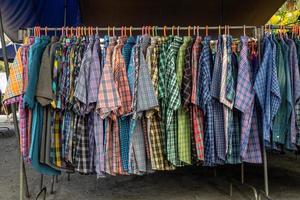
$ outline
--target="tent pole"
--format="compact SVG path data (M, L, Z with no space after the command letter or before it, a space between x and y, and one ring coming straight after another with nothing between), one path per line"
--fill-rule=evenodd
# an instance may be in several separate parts
M19 151L20 155L20 199L23 199L23 183L25 187L26 197L29 197L29 193L27 180L26 171L23 159L21 153L21 151ZM7 59L6 45L4 35L4 30L2 20L1 9L0 11L0 33L1 39L2 49L4 60L6 75L7 80L8 78L9 74L8 57ZM10 106L13 114L14 127L16 134L18 138L18 143L20 149L20 136L18 124L18 121L16 113L16 107L14 104Z
M67 20L67 0L64 0L64 27L65 27L67 23L66 24Z

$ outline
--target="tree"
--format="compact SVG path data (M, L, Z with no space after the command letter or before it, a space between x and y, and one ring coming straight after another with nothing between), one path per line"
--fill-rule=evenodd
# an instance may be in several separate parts
M271 18L267 23L267 24L276 25L288 25L299 24L300 8L300 0L287 0L282 6Z

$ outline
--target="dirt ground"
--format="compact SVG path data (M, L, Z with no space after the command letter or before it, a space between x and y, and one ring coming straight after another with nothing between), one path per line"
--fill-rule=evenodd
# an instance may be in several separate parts
M176 200L217 200L230 199L229 194L229 180L233 178L239 181L240 173L240 166L226 166L216 168L217 175L215 178L213 169L200 167L189 167L180 169L173 172L161 172L143 176L108 177L104 179L97 179L96 176L85 176L77 174L72 174L69 182L66 174L59 176L58 181L54 186L55 194L50 194L51 177L44 177L44 184L47 188L47 200L81 200L85 199L92 200L96 199L111 200L136 200L140 199L147 200L165 200L169 199ZM300 200L300 162L295 155L291 154L287 155L280 155L268 154L269 164L270 197L275 200ZM19 199L19 167L18 146L16 136L0 136L0 200L15 200ZM263 189L263 170L262 166L245 165L245 179L246 183L251 184L260 189ZM35 199L40 187L40 176L27 165L26 166L31 199ZM238 200L243 200L254 199L253 194L249 188L238 183L233 185L233 195L231 199Z

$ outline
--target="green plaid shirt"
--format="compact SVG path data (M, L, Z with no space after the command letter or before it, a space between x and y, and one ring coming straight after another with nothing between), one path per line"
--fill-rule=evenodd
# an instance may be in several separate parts
M167 67L165 71L166 101L166 125L167 147L167 157L170 162L174 165L179 165L178 159L177 140L177 121L175 113L180 106L181 101L180 96L180 92L177 80L176 73L176 64L177 56L180 46L183 42L181 37L175 36L173 41L170 45L168 49L167 56Z
M191 164L191 138L190 140L191 134L191 127L189 111L183 108L182 104L177 113L177 126L178 150L179 160L187 164ZM181 89L184 69L185 59L185 55L186 49L191 41L191 37L185 36L187 37L184 37L183 43L180 48L178 54L177 58L176 69L177 79L179 87L179 92Z

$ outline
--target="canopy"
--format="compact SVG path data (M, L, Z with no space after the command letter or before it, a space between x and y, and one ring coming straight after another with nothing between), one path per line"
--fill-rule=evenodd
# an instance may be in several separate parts
M18 41L18 29L36 26L61 27L64 26L64 20L65 7L66 9L66 26L76 26L81 24L81 20L80 9L78 0L0 0L0 9L2 17L3 22L4 30L8 37L14 41Z
M165 0L153 0L149 1L145 0L113 0L109 1L105 0L0 0L0 6L5 32L13 41L17 41L18 34L17 33L18 29L23 28L36 26L61 27L64 25L65 7L66 9L66 26L76 26L82 23L88 26L92 25L97 26L128 26L157 25L161 26L166 25L170 26L173 25L204 25L261 25L266 23L270 18L286 0L253 0L249 1L231 0Z

